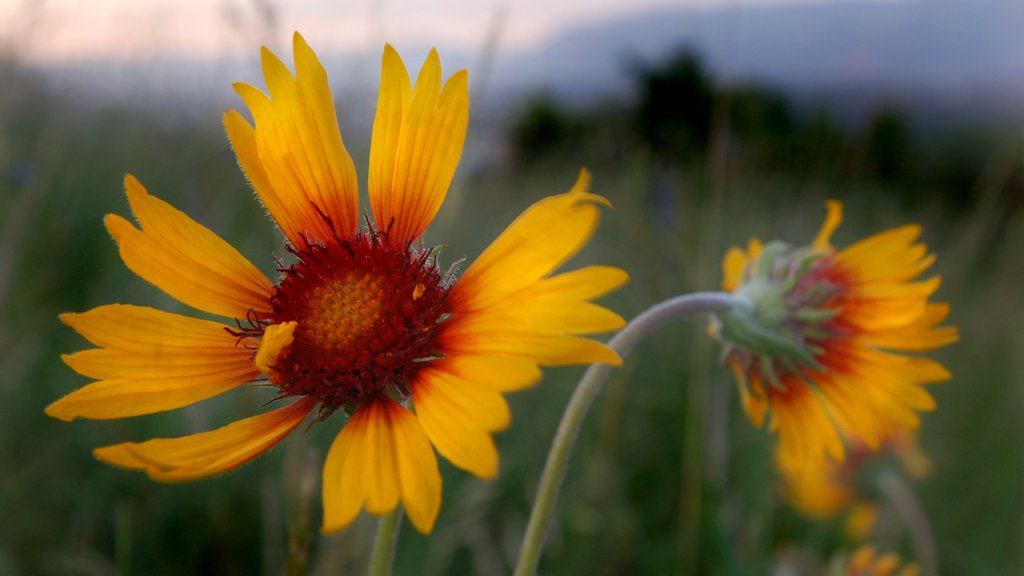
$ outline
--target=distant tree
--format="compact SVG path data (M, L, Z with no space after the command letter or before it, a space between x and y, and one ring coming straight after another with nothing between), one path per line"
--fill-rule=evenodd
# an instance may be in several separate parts
M818 110L801 123L794 137L793 169L806 174L815 174L825 176L845 176L852 158L851 147L843 131L832 115L827 110Z
M662 64L655 66L637 65L634 72L638 86L638 98L635 115L638 133L656 155L672 158L681 158L701 154L706 150L710 134L713 99L713 90L710 80L697 56L688 49L680 49Z
M562 148L575 137L577 130L575 119L556 102L554 98L546 94L539 94L531 98L513 120L510 130L510 136L515 156L519 161L532 162Z
M769 88L755 85L749 85L731 89L729 97L730 107L730 127L732 135L738 142L741 155L760 164L776 166L783 165L790 159L796 123L788 101L782 94Z
M980 128L962 127L941 135L932 142L925 151L921 163L922 178L931 194L942 194L950 204L959 207L967 206L975 199L973 195L982 181L986 166L990 163L998 146L999 138L992 133Z
M915 161L914 138L909 124L904 113L900 109L893 107L884 107L877 111L868 124L865 142L865 155L869 174L884 182L893 182L905 179L912 171Z

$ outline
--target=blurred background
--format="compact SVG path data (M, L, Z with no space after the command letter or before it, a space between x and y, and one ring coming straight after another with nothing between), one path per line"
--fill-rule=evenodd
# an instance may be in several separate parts
M201 0L0 0L0 351L0 575L213 574L332 574L364 571L375 522L366 515L336 537L320 537L319 469L341 416L292 437L255 462L227 475L191 484L165 485L98 463L89 453L95 446L206 430L256 412L270 395L246 388L184 410L126 420L58 422L43 415L45 405L87 382L62 364L58 355L88 347L56 315L118 301L188 312L124 268L100 221L106 212L129 213L121 184L125 171L232 243L269 275L283 243L238 171L220 122L223 110L242 107L229 84L240 79L261 86L258 47L265 43L290 63L292 30L301 31L329 70L345 141L364 180L382 45L391 41L414 73L431 45L438 47L446 73L470 69L472 108L467 146L449 198L426 240L445 246L442 265L478 254L522 209L543 196L566 191L583 165L594 172L593 190L613 201L596 239L573 264L612 263L630 271L632 283L603 302L628 317L675 293L718 288L722 254L751 236L801 243L814 238L828 197L845 201L848 218L833 240L840 247L899 223L920 222L944 282L936 299L950 302L962 341L936 354L955 378L932 388L940 408L924 417L919 438L929 472L907 479L926 511L945 574L1024 574L1024 170L1024 5L1017 0L788 1L778 0L484 2ZM855 546L846 512L808 519L786 503L771 461L772 437L749 424L700 318L664 329L645 342L597 398L573 459L541 565L542 574L819 574L834 555ZM444 503L433 535L424 538L406 525L399 539L396 574L503 574L512 567L551 436L582 367L549 369L541 386L512 395L513 424L497 437L503 466L495 481L482 482L442 461ZM869 536L881 549L913 556L905 524L884 501Z

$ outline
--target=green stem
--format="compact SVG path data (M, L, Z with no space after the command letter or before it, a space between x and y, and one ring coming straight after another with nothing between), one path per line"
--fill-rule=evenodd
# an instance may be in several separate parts
M926 514L923 507L913 491L902 476L891 471L887 471L879 476L877 481L879 489L894 507L902 518L909 535L922 576L937 576L939 568L937 546Z
M542 474L514 574L518 576L529 576L535 574L555 502L565 475L569 459L584 419L595 397L615 367L605 364L592 364L587 370L578 384L560 422ZM642 339L671 320L688 314L726 310L744 301L727 293L705 292L678 296L655 305L640 314L610 340L608 346L624 360Z
M394 510L383 516L379 519L368 572L369 576L390 576L402 511L401 505L397 505Z

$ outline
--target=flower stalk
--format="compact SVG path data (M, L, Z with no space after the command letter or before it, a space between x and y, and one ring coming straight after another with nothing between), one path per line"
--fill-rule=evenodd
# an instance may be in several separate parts
M555 503L567 470L568 463L584 419L595 397L612 372L613 366L606 364L591 364L579 382L561 419L540 480L537 493L515 569L514 576L529 576L535 574ZM743 305L745 299L722 292L699 292L675 297L655 305L641 313L611 339L607 345L625 360L642 339L670 321L689 314L727 310Z
M909 535L916 559L920 567L921 576L937 576L939 572L938 551L928 518L921 503L903 477L892 471L886 471L877 478L877 486L880 491L894 507L902 519Z
M402 514L402 506L396 506L392 511L379 518L368 571L369 576L387 576L391 574L395 547Z

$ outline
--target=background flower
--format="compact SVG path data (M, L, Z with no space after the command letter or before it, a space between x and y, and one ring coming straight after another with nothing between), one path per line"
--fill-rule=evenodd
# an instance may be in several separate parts
M949 315L949 305L928 302L939 286L939 277L916 280L935 261L924 245L915 242L922 232L919 226L909 225L876 234L837 251L829 239L842 220L842 205L833 201L828 203L828 216L811 247L793 248L781 243L750 242L746 250L732 247L723 261L723 288L749 300L751 306L724 313L717 333L726 344L725 359L740 384L744 409L755 425L767 424L779 434L783 460L804 465L820 466L826 454L842 462L846 455L844 444L862 443L874 450L897 430L916 428L919 424L918 412L934 410L935 402L922 385L947 380L951 375L942 365L926 357L906 354L936 349L958 340L957 329L938 325Z

